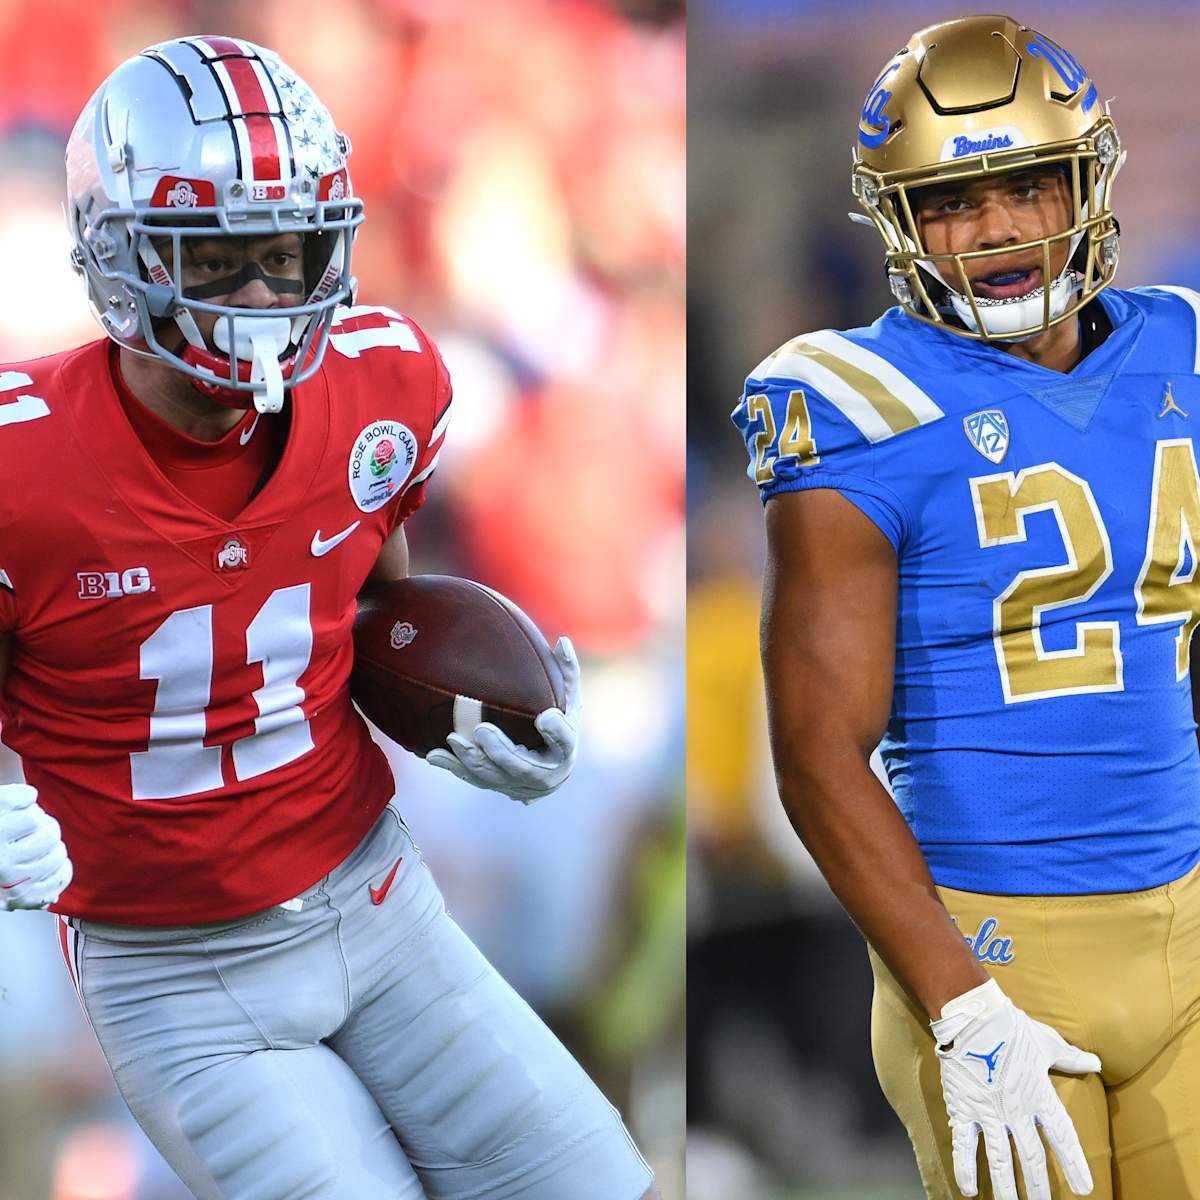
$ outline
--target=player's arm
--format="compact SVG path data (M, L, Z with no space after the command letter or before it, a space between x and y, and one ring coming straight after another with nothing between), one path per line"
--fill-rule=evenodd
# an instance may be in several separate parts
M70 883L73 876L73 868L62 839L59 823L38 805L36 789L25 784L0 784L0 909L38 909L55 902ZM10 652L10 638L3 635L0 639L0 694L4 688Z
M561 637L553 651L563 676L565 696L563 709L551 708L539 714L534 723L544 742L535 750L516 744L497 726L487 721L477 725L469 738L455 732L447 737L448 749L435 749L426 756L428 762L481 789L497 791L527 805L555 790L569 777L577 754L582 706L580 664L569 640ZM430 418L431 424L425 455L415 469L414 478L422 482L403 499L405 516L421 503L428 480L438 461L450 418L452 390L447 370L423 332L420 337L429 347L434 370ZM407 545L401 541L393 558L390 548L395 534L387 541L367 584L405 576L408 572Z
M375 562L364 584L364 588L383 583L406 578L409 573L409 554L404 526L400 524L389 536L383 544Z
M945 1002L987 981L987 976L943 907L918 844L894 802L868 763L883 734L891 708L897 595L897 554L886 537L859 509L836 491L820 489L782 493L767 503L768 561L763 600L762 643L772 749L781 799L791 821L839 900L912 996L931 1017L938 1017Z
M938 898L926 864L909 827L868 764L884 730L891 705L897 597L897 557L891 543L873 522L836 491L816 489L780 494L767 504L769 558L764 590L763 647L772 746L781 797L793 824L839 899L911 995L929 1013L952 1135L954 1173L963 1195L977 1195L977 1142L982 1134L995 1196L1017 1200L1011 1136L1030 1195L1050 1195L1041 1129L1076 1195L1090 1194L1093 1182L1075 1128L1049 1080L1051 1069L1083 1074L1100 1070L1101 1063L1016 1007L976 961Z

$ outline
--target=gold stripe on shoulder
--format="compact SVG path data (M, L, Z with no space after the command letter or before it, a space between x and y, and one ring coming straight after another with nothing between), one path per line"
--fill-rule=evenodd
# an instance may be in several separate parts
M833 330L824 330L795 337L770 356L754 373L757 378L776 377L808 384L844 415L872 444L943 418L944 411L898 367L883 356Z
M803 355L830 372L871 406L893 436L917 427L924 422L905 402L895 395L877 378L866 371L822 348L797 338L788 348L793 353Z

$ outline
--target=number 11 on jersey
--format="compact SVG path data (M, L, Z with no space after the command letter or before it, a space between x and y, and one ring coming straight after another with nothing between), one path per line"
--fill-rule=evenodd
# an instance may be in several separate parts
M214 661L213 613L211 604L172 612L140 647L140 678L158 680L147 750L131 754L132 795L135 800L177 798L222 788L222 747L205 745ZM232 743L233 767L238 780L250 779L287 764L314 748L310 725L301 708L305 693L298 683L311 658L310 583L275 590L252 619L246 633L246 662L263 664L263 685L252 694L259 710L254 733Z

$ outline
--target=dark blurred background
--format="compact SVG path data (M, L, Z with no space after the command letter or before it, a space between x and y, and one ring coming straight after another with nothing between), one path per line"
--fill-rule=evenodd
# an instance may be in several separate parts
M890 304L878 235L849 221L851 148L865 95L885 63L918 27L989 9L953 3L803 3L796 0L695 0L688 13L688 225L692 248L688 278L688 1200L917 1200L921 1193L906 1136L877 1089L868 1049L870 974L860 937L833 899L786 822L776 796L765 735L756 628L764 543L761 509L740 438L727 419L748 371L784 341L806 331L867 325ZM1115 188L1115 207L1122 224L1121 287L1160 281L1200 287L1200 171L1189 86L1200 54L1200 7L1149 1L1138 4L1030 3L1000 9L1048 34L1082 61L1111 107L1129 155Z
M230 34L271 46L310 83L354 142L350 171L368 212L354 252L360 303L389 305L413 316L438 342L455 380L456 413L428 503L408 526L414 571L466 574L513 596L552 638L569 632L583 658L586 707L581 759L570 783L533 809L470 788L392 747L402 808L461 924L602 1083L658 1171L666 1198L682 1196L684 851L682 805L684 530L684 26L676 0L434 0L256 0L255 4L202 0L0 1L0 361L23 360L99 336L67 261L62 158L67 132L92 91L115 66L150 43L185 34ZM0 914L0 1200L182 1200L186 1194L129 1120L77 1005L47 914Z

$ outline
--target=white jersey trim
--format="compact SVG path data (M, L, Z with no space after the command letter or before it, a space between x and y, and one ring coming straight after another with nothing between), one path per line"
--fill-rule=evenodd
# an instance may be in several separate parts
M835 331L825 330L794 339L755 368L754 378L782 376L811 384L873 443L944 417L944 412L932 399L886 359L862 347Z

